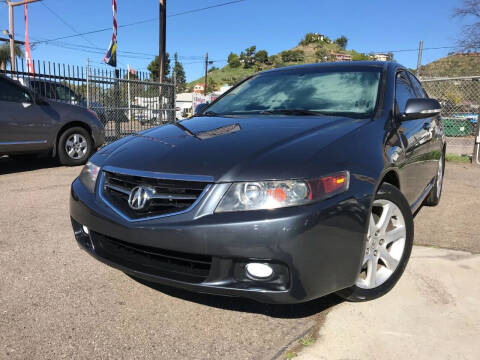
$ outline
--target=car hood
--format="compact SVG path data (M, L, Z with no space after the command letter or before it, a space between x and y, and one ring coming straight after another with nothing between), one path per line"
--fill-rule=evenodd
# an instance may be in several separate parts
M303 178L320 175L323 167L328 168L327 163L332 161L332 155L325 156L325 147L357 129L369 120L327 116L247 116L243 117L195 117L184 121L155 128L129 137L104 148L92 160L104 165L122 168L166 173L210 176L217 182L264 180L295 178Z

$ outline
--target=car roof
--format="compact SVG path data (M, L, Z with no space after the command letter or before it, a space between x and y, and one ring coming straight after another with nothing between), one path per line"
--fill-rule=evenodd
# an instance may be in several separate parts
M330 70L335 69L341 70L344 69L348 69L355 70L356 68L360 68L364 69L367 67L382 69L387 69L391 67L395 68L399 67L403 68L403 66L393 61L345 61L341 62L335 62L317 63L297 65L289 66L268 70L261 72L261 74L268 73L277 72L300 69L310 70L314 70L316 69L321 70L326 69Z

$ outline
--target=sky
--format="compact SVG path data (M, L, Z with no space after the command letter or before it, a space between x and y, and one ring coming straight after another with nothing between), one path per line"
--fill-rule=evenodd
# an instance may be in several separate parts
M455 46L456 40L461 34L462 19L451 19L452 9L461 5L461 0L365 0L361 1L355 0L246 0L228 5L182 15L175 14L228 2L233 0L167 0L167 51L172 55L177 52L186 72L188 82L201 77L204 72L204 56L208 52L214 66L223 67L231 50L237 53L252 45L257 45L257 50L264 49L273 54L296 46L307 32L318 32L333 38L344 35L349 39L347 48L367 53L393 51L396 60L405 66L416 68L417 50L420 39L424 41L423 65L446 55L455 48L429 49ZM44 0L29 5L29 23L30 41L49 40L99 29L112 28L111 0ZM118 29L118 66L125 69L128 65L144 72L158 50L158 0L117 0L119 26L137 21L150 20L137 25ZM55 41L39 43L32 50L33 59L46 60L75 65L85 65L88 57L93 67L108 68L102 61L112 35L111 29L102 32ZM24 40L23 7L16 7L15 12L16 39ZM0 6L0 30L8 29L8 7L1 1Z

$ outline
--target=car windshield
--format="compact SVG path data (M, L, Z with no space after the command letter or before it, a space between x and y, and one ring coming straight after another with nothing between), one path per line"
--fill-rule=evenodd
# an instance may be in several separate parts
M257 75L239 85L206 109L205 114L215 115L242 114L257 113L267 115L274 114L297 115L314 115L319 114L360 117L370 117L374 112L377 100L381 75L380 70L376 69L352 70L320 70L316 71L295 69L271 72Z

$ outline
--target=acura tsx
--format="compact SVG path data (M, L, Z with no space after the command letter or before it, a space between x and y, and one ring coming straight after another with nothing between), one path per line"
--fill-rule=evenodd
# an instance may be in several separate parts
M99 260L136 278L198 292L243 297L269 303L294 303L307 301L334 292L351 301L371 300L387 293L401 277L410 256L414 236L413 217L423 205L433 206L439 204L442 188L446 143L440 116L440 102L428 97L421 84L407 69L394 62L344 62L306 65L276 69L256 74L244 80L191 118L126 137L105 147L92 156L71 187L70 211L74 233L80 247Z

